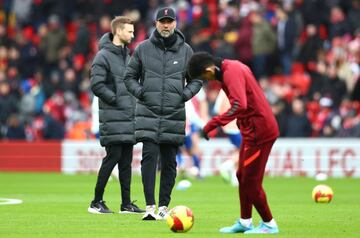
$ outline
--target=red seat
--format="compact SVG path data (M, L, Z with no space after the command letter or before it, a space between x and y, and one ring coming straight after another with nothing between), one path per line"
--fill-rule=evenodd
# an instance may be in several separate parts
M299 62L294 62L292 65L292 74L294 74L301 73L301 74L305 72L305 68L303 64Z
M290 80L290 84L297 89L300 90L300 94L302 95L306 95L308 91L311 81L309 75L302 73L295 73L297 74L292 74L289 79Z

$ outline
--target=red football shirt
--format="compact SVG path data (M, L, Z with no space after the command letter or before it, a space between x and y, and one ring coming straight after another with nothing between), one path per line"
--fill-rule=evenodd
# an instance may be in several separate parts
M258 145L277 138L279 135L279 130L276 120L261 88L248 67L239 61L231 60L224 60L222 63L221 69L223 77L222 82L222 88L229 99L231 106L226 112L211 119L204 128L204 130L207 134L218 126L223 126L235 119L237 119L237 125L239 128L245 142Z

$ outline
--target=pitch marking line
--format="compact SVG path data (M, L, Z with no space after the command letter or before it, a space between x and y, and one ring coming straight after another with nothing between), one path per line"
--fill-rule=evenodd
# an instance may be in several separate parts
M0 206L3 205L8 205L19 204L23 203L23 201L18 199L1 198L0 198Z

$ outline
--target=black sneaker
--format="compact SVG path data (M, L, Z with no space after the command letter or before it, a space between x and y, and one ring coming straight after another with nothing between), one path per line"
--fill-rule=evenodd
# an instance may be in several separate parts
M134 204L135 201L131 202L130 204L126 205L121 205L121 208L119 213L145 213L145 210L140 209L137 205Z
M106 206L105 201L97 201L99 202L92 201L88 209L89 214L90 213L97 214L113 214L113 211L112 211Z

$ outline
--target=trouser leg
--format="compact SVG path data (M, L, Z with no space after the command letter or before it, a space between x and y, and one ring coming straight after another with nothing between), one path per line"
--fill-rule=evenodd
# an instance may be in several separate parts
M244 189L244 180L243 176L244 174L243 169L244 171L243 163L243 159L245 155L244 152L244 146L242 142L240 149L239 156L239 158L238 169L236 174L237 176L239 187L238 187L240 206L240 217L243 219L247 219L252 217L252 205L250 198L249 199L248 194Z
M156 172L157 163L158 159L160 150L159 149L159 145L149 141L145 141L144 143L143 141L143 148L141 164L142 181L146 203L146 205L155 205L155 201L154 192L155 190Z
M249 208L250 204L254 206L258 212L261 217L263 221L267 222L272 219L272 215L267 201L266 194L262 186L263 178L265 171L266 164L274 141L270 141L259 146L251 146L247 147L246 143L242 149L242 156L240 160L238 172L239 180L239 186L241 206L241 217L245 219L251 217L251 208L249 214Z
M100 169L98 173L97 181L95 189L95 196L94 201L98 201L103 200L103 196L105 188L106 185L113 169L117 163L122 150L121 146L117 145L110 145L105 147L106 152L106 156L103 158L102 163Z
M175 184L176 174L176 155L178 151L178 147L177 145L169 144L161 144L160 147L161 171L160 185L159 202L159 206L168 206L170 202L172 190Z
M131 200L130 198L131 182L132 171L131 170L131 166L133 155L133 145L131 144L123 144L122 147L122 152L121 157L118 163L119 180L120 184L121 193L122 205L126 205L130 204Z

